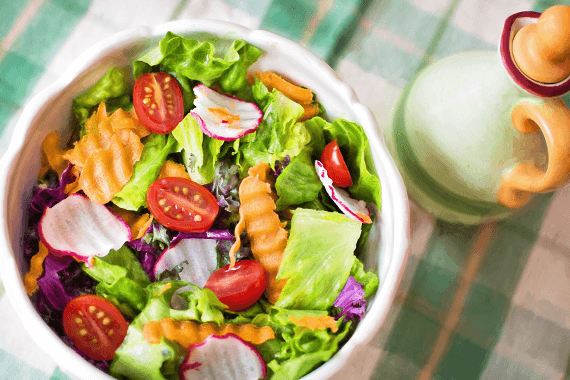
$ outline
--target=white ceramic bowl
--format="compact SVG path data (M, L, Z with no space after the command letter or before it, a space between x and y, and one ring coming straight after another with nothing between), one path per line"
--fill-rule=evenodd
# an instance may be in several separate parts
M219 38L223 40L242 39L266 51L254 67L261 70L274 70L313 90L328 112L326 116L329 120L339 116L358 123L364 128L370 142L372 156L382 187L382 203L381 214L371 232L364 263L367 269L378 269L381 286L368 305L367 314L345 346L328 362L305 377L304 379L353 378L354 364L367 358L354 354L355 350L364 347L377 333L384 322L402 276L406 261L409 236L409 212L406 193L400 176L382 141L377 125L369 109L358 101L352 89L340 80L326 63L301 46L269 32L248 29L232 23L209 20L182 20L151 27L141 27L122 32L93 46L77 59L55 83L32 99L23 111L8 149L1 161L0 186L2 229L0 236L0 270L5 289L21 320L37 344L46 350L61 368L74 377L93 380L110 380L112 377L96 369L62 342L42 320L26 294L22 279L27 269L21 246L26 223L25 217L40 164L40 149L43 138L54 130L62 135L62 141L66 141L71 117L71 103L73 98L90 87L112 66L131 66L133 60L157 45L168 30L186 37L204 39Z

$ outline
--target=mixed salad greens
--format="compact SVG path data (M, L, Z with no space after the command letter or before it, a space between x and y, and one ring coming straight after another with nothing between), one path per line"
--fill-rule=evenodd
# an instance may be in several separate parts
M331 358L348 339L365 312L366 298L380 286L376 273L366 271L358 257L381 203L380 184L369 160L367 136L359 125L343 119L325 121L324 110L310 89L296 85L272 72L252 72L251 66L264 52L241 39L224 47L167 33L156 48L133 62L134 89L124 68L111 68L92 88L72 101L76 124L72 138L62 150L58 134L48 134L42 146L42 168L29 211L29 229L22 244L31 269L24 279L28 291L44 320L66 343L92 364L120 379L266 378L298 379Z

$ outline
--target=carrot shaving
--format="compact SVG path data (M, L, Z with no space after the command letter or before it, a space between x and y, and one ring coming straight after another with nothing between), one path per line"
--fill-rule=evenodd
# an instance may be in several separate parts
M239 196L241 204L239 209L240 219L235 229L236 241L230 250L230 268L235 264L235 255L241 244L240 236L245 229L251 242L251 249L254 257L268 273L268 285L265 292L269 302L275 304L287 280L276 281L276 276L280 266L284 250L287 243L287 232L284 228L286 223L280 223L279 216L274 212L276 195L272 190L268 177L270 167L264 163L259 163L248 171L249 176L242 181L239 187Z
M260 81L267 87L269 91L276 89L285 95L286 97L295 102L302 105L309 105L313 100L313 94L311 90L294 85L273 72L266 71L261 73L257 72L255 74Z
M111 200L131 178L134 164L140 159L143 147L140 138L150 134L139 121L134 112L127 112L120 109L109 116L104 103L101 103L96 111L85 123L86 134L69 150L64 154L64 158L70 161L78 170L77 182L65 189L74 192L81 190L94 202L104 204Z
M298 120L299 122L307 120L312 118L313 117L318 115L320 111L319 105L317 103L313 103L308 105L303 105L304 111L303 113Z
M49 253L45 245L40 241L38 253L34 255L31 259L30 266L29 270L24 277L24 284L28 295L32 296L39 288L37 281L43 272L43 263L45 259Z
M126 222L129 226L131 230L132 238L134 240L142 238L145 234L148 228L151 224L153 220L153 216L149 213L147 213L140 215L135 212L123 209L115 205L111 204L109 207L110 210Z
M231 333L252 344L258 345L276 337L271 327L267 326L260 327L250 324L239 325L231 324L223 324L221 327L213 323L209 323L199 324L192 321L177 321L170 318L166 318L159 321L150 321L144 324L143 329L143 336L146 342L150 344L160 343L162 337L175 342L186 348L203 341L210 335L215 335L222 336Z
M312 330L319 329L325 329L330 328L333 333L338 331L337 321L333 317L325 315L321 315L316 317L306 315L300 318L293 316L288 317L289 321L290 321L296 325L308 328Z
M168 159L163 165L159 173L158 178L173 177L179 177L189 179L191 179L184 165L176 163Z
M221 121L225 121L230 124L236 123L240 120L240 116L239 115L231 114L228 109L221 107L215 107L213 108L208 108L208 112L209 111L213 114Z

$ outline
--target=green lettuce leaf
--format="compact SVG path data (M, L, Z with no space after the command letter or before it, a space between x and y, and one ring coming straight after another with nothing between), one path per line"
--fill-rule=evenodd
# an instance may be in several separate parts
M350 330L351 323L344 323L339 321L339 329L335 334L328 330L317 329L313 330L295 325L289 320L289 316L301 317L305 315L316 317L327 314L325 312L301 310L288 310L275 307L267 314L262 314L255 317L251 323L260 326L270 326L276 334L276 339L269 340L257 347L268 366L268 378L282 380L296 380L303 376L322 363L330 359L338 350Z
M122 208L135 211L146 204L146 194L149 187L156 179L161 169L169 154L173 151L176 141L171 135L152 134L145 138L143 150L140 159L134 165L132 177L122 189L116 194L112 200L113 203Z
M293 213L290 237L283 256L277 279L288 279L275 306L286 308L310 310L327 310L337 298L348 278L353 262L356 245L361 232L361 223L351 219L339 213L297 208Z
M110 367L111 375L121 378L125 376L130 379L139 380L164 380L172 378L166 372L176 373L176 369L188 352L176 343L163 339L159 344L150 344L145 341L142 332L144 324L150 321L158 321L164 318L172 318L178 320L192 320L203 323L208 322L213 322L220 325L224 319L222 311L226 308L209 289L203 289L183 281L150 283L145 289L148 299L145 307L131 323L127 332L127 336L117 351ZM171 308L176 291L189 289L178 294L186 304L177 303L177 309Z
M362 285L364 292L364 298L368 297L372 294L378 289L379 285L379 279L377 274L371 271L366 272L364 269L363 263L357 258L355 256L353 264L351 268L350 275L351 276Z
M312 201L316 200L323 186L316 172L312 155L313 149L309 147L305 147L290 163L277 178L275 183L275 187L278 198L276 205L277 210L282 210L290 206Z
M188 114L178 125L172 132L173 137L174 137L183 150L183 161L192 180L202 185L212 183L215 173L215 169L224 141L215 139L205 135L200 129L195 118Z
M343 156L351 174L353 185L347 189L353 197L357 199L375 203L380 210L381 204L381 186L378 177L373 174L374 167L370 153L370 149L367 137L361 126L355 123L342 119L336 119L332 123L324 125L326 141L330 141L336 139L339 146L343 152Z
M107 111L111 113L118 108L122 108L129 109L131 102L131 90L127 80L121 71L115 67L108 70L103 77L86 92L72 100L72 111L82 128L87 119L101 102L105 102L107 107Z
M84 264L82 268L85 273L99 282L95 289L97 294L109 300L119 308L123 314L132 318L140 312L145 306L147 301L147 294L144 288L150 284L150 280L132 251L126 245L116 251L112 250L106 257L95 257L91 267Z
M170 377L165 377L161 370L165 367L179 364L188 352L175 342L170 342L163 338L161 342L156 344L147 344L143 337L142 330L130 325L127 331L127 334L123 342L116 352L110 367L109 373L116 378L127 378L133 380L169 380Z
M191 80L200 81L209 87L220 79L220 85L232 91L238 89L246 83L246 69L261 56L262 51L242 40L233 41L222 57L216 56L216 47L210 42L202 42L192 39L188 39L177 35L169 31L156 48L134 62L134 73L135 77L150 70L149 67L160 65L161 71L172 72ZM223 47L218 46L218 50L223 50Z
M311 136L302 123L297 123L298 118L303 114L302 106L290 100L276 89L269 93L262 83L256 80L254 95L257 103L262 107L264 117L254 135L249 142L240 142L237 155L237 162L240 167L240 175L245 175L250 167L260 162L264 162L274 168L275 162L289 156L291 159L298 155L305 145L311 140Z

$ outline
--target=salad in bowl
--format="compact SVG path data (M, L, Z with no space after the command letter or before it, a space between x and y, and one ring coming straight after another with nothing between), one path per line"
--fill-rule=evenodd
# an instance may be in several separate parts
M43 319L40 336L59 339L57 360L70 355L83 357L82 364L62 365L81 377L80 367L96 375L121 379L296 379L306 376L331 376L353 350L379 328L378 321L366 316L384 319L406 258L407 212L401 181L388 158L388 167L378 168L377 136L367 129L371 114L348 95L348 101L326 87L346 89L325 64L296 45L270 34L212 21L184 21L119 35L111 47L99 45L69 72L68 81L49 94L47 102L37 105L30 125L41 125L20 137L35 147L15 148L7 175L15 178L23 161L37 162L29 167L37 172L13 183L26 197L5 194L4 215L18 207L26 211L20 220L7 222L6 244L18 259L19 284L28 297L13 296L17 309L34 308L36 320ZM294 59L309 62L309 70L301 70ZM385 221L386 200L389 213L403 213ZM334 82L315 81L315 73ZM386 193L383 179L394 180ZM276 59L282 50L292 49ZM52 125L56 119L66 125Z

